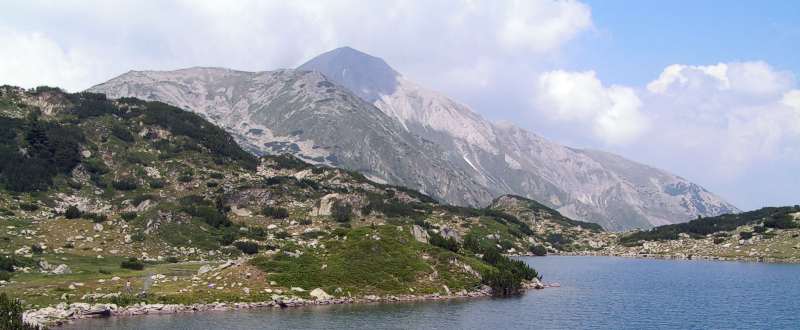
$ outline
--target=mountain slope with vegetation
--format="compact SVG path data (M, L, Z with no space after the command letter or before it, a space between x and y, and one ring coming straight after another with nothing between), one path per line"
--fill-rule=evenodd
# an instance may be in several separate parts
M705 258L725 260L748 260L782 262L800 262L800 206L788 206L784 207L767 207L752 211L698 219L685 223L661 226L645 231L635 231L623 234L619 238L619 245L609 246L604 252L605 254L620 255L686 258Z
M596 225L574 222L554 212L534 218L522 216L527 205L512 209L521 216L506 213L502 207L478 209L441 204L429 196L406 188L373 182L360 174L337 168L314 166L288 155L255 157L241 149L228 133L197 115L165 104L128 98L109 100L101 94L85 93L69 94L53 88L23 89L6 85L0 88L0 148L3 155L0 170L0 237L0 291L22 299L28 308L55 304L104 302L125 305L139 302L194 303L221 301L265 301L288 295L315 300L317 296L340 298L370 296L450 294L489 290L499 295L519 293L525 283L537 283L541 275L521 262L504 255L532 251L548 233L537 228L544 224L553 228L587 226L586 232L602 232ZM561 247L551 244L546 247L553 253Z

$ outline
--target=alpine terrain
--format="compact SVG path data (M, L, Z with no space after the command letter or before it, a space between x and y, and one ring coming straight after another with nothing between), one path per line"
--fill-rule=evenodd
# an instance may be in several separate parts
M290 153L309 162L341 167L361 172L373 179L420 190L442 200L460 205L483 206L501 194L514 194L537 200L572 218L596 222L611 230L645 228L738 211L735 207L700 186L675 175L604 152L565 147L513 125L492 123L467 107L441 94L417 85L379 59L345 46L323 54L292 70L246 72L215 68L193 68L168 72L132 71L90 89L113 98L132 97L163 102L196 112L226 129L247 149L257 154Z

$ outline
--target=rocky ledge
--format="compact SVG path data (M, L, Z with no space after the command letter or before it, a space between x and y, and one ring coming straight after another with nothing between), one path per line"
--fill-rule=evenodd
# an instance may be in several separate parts
M320 289L313 290L310 299L273 295L272 300L260 302L245 302L235 303L217 302L206 304L151 304L141 303L123 307L112 304L101 303L95 304L84 303L60 304L35 310L26 311L23 316L23 321L35 327L58 326L75 320L119 316L130 316L168 314L262 308L286 308L319 305L352 304L361 303L383 303L444 300L449 299L486 297L492 295L492 289L484 285L480 289L473 291L462 290L451 294L443 295L437 293L424 295L370 295L354 298L336 298L332 297ZM523 288L527 290L561 286L557 284L546 284L536 280L523 283Z

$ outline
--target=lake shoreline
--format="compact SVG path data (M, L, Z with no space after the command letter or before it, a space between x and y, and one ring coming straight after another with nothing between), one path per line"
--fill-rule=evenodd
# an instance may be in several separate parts
M705 261L740 262L767 263L772 264L800 264L800 258L794 258L790 259L782 258L758 257L734 257L712 256L673 254L627 254L609 253L590 251L580 251L578 252L563 252L556 254L548 254L554 256L584 256L607 257L618 257L640 259L663 260L679 260L690 261L694 260ZM518 255L521 256L533 256L531 255Z
M115 304L105 303L92 304L88 303L75 303L69 304L63 303L38 309L25 311L23 315L24 322L36 327L58 327L77 321L113 317L131 317L149 315L157 315L259 309L280 309L332 305L373 304L382 304L420 302L429 302L464 299L487 298L492 296L491 289L484 285L481 289L473 291L464 291L442 295L437 293L424 295L390 295L382 296L370 295L353 298L307 299L296 297L276 297L272 300L259 302L221 302L189 304L147 304L143 303L120 307ZM538 281L523 282L524 291L554 287L560 286L545 284Z

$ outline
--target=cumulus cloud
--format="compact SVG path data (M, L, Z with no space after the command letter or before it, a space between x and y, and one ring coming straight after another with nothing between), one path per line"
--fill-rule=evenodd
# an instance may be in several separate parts
M131 69L171 69L198 65L227 67L253 71L295 66L315 55L333 48L348 45L385 58L403 72L424 83L480 88L491 83L497 71L507 69L554 52L591 26L591 12L587 5L574 1L469 1L455 0L420 2L393 0L384 1L326 0L292 1L199 1L177 0L171 1L59 2L31 0L7 3L0 15L0 27L5 29L4 34L21 35L47 48L22 48L0 53L0 83L35 84L35 77L51 78L47 83L68 86L72 90L86 88ZM25 62L27 66L11 68L11 57ZM29 61L43 56L51 56L47 60ZM35 54L44 51L49 55Z
M777 159L789 155L787 151L798 142L800 127L800 113L798 109L798 91L794 89L794 78L790 72L777 71L763 61L722 63L706 66L672 65L666 68L657 79L647 85L647 94L645 98L645 108L648 114L665 126L664 133L660 134L664 144L674 152L682 152L700 156L714 162L711 167L721 175L736 176L754 163Z
M534 110L544 118L573 132L591 129L594 145L603 145L679 172L717 182L729 182L752 170L764 171L766 165L800 163L800 91L791 72L780 71L761 61L693 65L675 64L666 67L654 80L642 87L605 85L593 71L573 72L557 70L541 74L534 84Z
M83 82L90 78L89 71L94 61L91 56L74 49L64 49L57 43L41 33L20 33L13 30L0 28L0 78L2 83L13 84L29 88L42 85L58 86L69 89L75 89L83 86Z
M595 136L605 143L616 144L632 142L648 127L648 122L640 111L642 103L634 90L628 87L614 85L605 87L593 71L579 72L570 72L557 70L544 73L539 76L535 94L538 108L553 120L569 122L590 127Z

